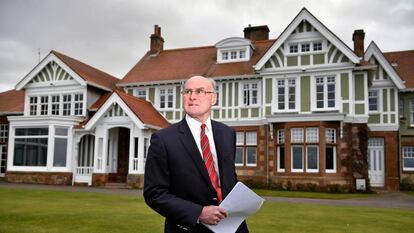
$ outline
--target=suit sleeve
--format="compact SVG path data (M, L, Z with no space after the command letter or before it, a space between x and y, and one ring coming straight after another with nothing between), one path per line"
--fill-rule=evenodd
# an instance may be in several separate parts
M233 145L232 145L234 153L233 154L234 158L233 156L233 161L235 161L236 153L237 153L236 150L237 149L236 145L237 139L235 130L233 128L232 132L233 136ZM236 174L236 170L235 168L234 173L236 183L238 182L237 173Z
M169 177L170 173L170 169L168 161L168 153L162 138L156 133L154 133L151 138L151 144L148 153L145 169L144 192L144 197L147 204L154 210L164 217L177 223L191 228L196 225L198 218L201 213L203 206L191 202L178 197L169 191L171 186Z

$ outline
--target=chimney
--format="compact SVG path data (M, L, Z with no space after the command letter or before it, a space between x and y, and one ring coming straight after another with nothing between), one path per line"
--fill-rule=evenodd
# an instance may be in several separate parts
M363 29L359 29L354 31L352 39L353 39L354 45L354 50L355 54L359 57L363 57L364 55L364 40L365 34Z
M245 28L244 29L244 38L248 39L252 41L267 40L269 39L269 29L267 25L258 26L254 26L252 27L249 23L249 26Z
M160 53L163 49L164 40L161 36L161 28L157 25L155 25L154 28L154 35L153 33L150 37L151 41L150 48L150 54L152 55L156 55Z

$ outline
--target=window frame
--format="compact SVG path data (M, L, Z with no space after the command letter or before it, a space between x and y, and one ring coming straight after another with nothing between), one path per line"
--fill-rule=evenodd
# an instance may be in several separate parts
M368 111L373 113L377 113L380 112L380 108L379 110L380 105L379 103L380 101L379 90L369 90L368 93ZM372 102L371 104L371 99L375 99L376 101L376 106L375 104L376 109L371 109L371 106L373 106ZM370 95L372 94L374 93L377 95L375 96Z
M284 162L286 161L285 140L285 129L278 129L277 132L277 164L276 168L277 172L285 172L285 167L286 169L285 163L283 163L283 169L281 166L280 158L281 154L280 154L282 150L283 152L283 154L284 158L283 157Z
M7 124L0 124L0 143L4 143L8 142L9 132L9 125Z
M254 107L259 107L261 104L261 98L262 100L261 91L261 84L260 80L253 80L255 81L241 82L239 84L239 99L241 100L241 104L238 105L245 108ZM252 94L254 90L256 90L256 103L252 104L252 102L254 98ZM256 85L256 89L254 89L253 90L253 85ZM245 89L245 85L247 85L249 89ZM248 93L248 97L246 99L246 93ZM245 103L247 99L248 103Z
M311 88L312 96L312 103L313 111L334 111L339 109L339 105L338 101L339 95L339 90L338 90L340 82L338 82L338 80L337 75L333 74L334 75L326 75L314 76L312 80L313 80L312 89ZM334 105L333 107L329 107L329 103L332 99L329 99L329 95L330 91L328 91L329 87L332 83L334 86L333 90L334 92L334 97L333 101ZM319 93L323 93L323 97L322 101L323 105L322 107L318 107L318 102L320 102L318 95ZM318 86L322 86L323 89L322 92L318 92ZM319 81L320 79L324 80L320 83ZM330 81L329 79L333 80L333 82L328 82Z
M325 128L325 168L324 168L326 173L336 173L337 169L337 129L335 128L327 128L329 127ZM327 155L326 151L328 147L332 147L333 149L333 156L332 161L333 159L333 169L328 169L326 165L327 165L326 159L327 161ZM333 131L333 134L329 135L328 131ZM330 137L334 136L333 137L333 138Z
M242 154L242 163L236 163L236 160L235 162L235 166L240 167L257 167L258 157L258 131L256 130L240 130L236 131L236 151L238 147L239 148L242 148L243 153ZM248 156L249 156L247 148L255 148L255 155L256 153L255 163L249 163L248 160ZM255 135L255 144L253 143L248 143L247 138L247 134L249 133L254 133ZM243 145L238 139L237 135L243 135Z
M298 82L298 78L296 77L287 77L285 78L279 78L275 79L274 92L274 97L273 95L274 103L273 105L277 112L296 112L298 111L300 95L299 87ZM293 95L295 98L293 104L294 102L294 108L290 108L291 101L290 98L291 95L290 90L291 87L295 88L294 89ZM284 101L280 103L280 97L283 96L279 94L279 89L283 89L283 95ZM280 108L280 104L284 104L283 108ZM283 82L283 85L280 83ZM291 83L294 82L294 84Z
M161 110L173 110L175 107L175 101L176 95L175 90L175 86L167 86L163 87L159 87L157 93L158 91L158 108ZM164 107L161 107L162 102L161 99L162 95L163 96L165 97L164 102L165 100ZM168 106L169 101L167 97L172 96L171 107ZM161 94L162 91L166 92L163 94ZM169 91L170 90L173 92L169 93Z
M414 160L414 146L402 146L402 167L403 171L414 171L414 166L412 167L406 167L405 164L405 159L408 158L411 160ZM412 153L412 157L406 157L406 149L410 149L411 150L410 153Z

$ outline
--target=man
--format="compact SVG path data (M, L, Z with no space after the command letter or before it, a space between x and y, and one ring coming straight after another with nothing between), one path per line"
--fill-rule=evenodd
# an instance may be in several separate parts
M213 225L217 224L227 216L226 210L218 206L220 201L231 191L237 181L234 162L235 152L235 134L234 130L223 124L210 119L211 109L217 99L214 80L199 76L193 76L184 83L183 98L183 103L186 114L185 118L180 122L158 131L152 135L150 147L148 153L145 170L144 197L147 204L158 213L165 217L165 232L212 232L201 223ZM237 232L248 232L247 225L243 222Z

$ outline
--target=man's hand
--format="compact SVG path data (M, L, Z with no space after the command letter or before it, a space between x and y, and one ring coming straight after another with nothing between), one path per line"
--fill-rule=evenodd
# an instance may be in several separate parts
M223 219L227 217L227 213L225 209L221 207L217 206L207 206L203 207L202 211L199 217L199 221L202 223L212 225L216 225Z

